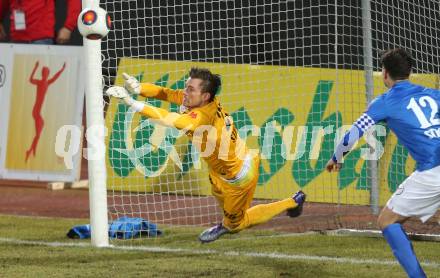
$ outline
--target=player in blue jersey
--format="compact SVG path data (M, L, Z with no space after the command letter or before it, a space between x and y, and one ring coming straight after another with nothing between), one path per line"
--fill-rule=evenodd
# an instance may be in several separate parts
M411 217L419 217L423 223L434 215L440 205L440 116L439 112L440 100L440 91L413 84L408 79L411 72L413 61L410 55L402 49L393 49L385 52L381 57L382 75L385 85L389 90L372 101L364 114L356 121L338 145L332 158L326 165L328 172L337 171L341 168L343 156L349 152L356 141L372 126L380 121L385 121L388 126L396 135L400 141L417 163L417 168L397 189L381 212L378 218L378 224L398 261L405 270L409 277L426 277L417 259L411 244L401 224Z

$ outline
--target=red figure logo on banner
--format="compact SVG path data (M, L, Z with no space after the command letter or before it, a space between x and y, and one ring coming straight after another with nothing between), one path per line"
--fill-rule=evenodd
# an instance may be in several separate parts
M35 156L37 147L44 124L44 121L41 115L41 111L45 98L47 91L49 86L57 80L64 70L66 66L65 62L62 67L53 77L49 79L50 69L47 67L43 66L41 72L41 79L39 80L34 78L35 73L40 63L37 61L34 67L31 75L29 79L30 83L36 86L36 98L34 106L32 112L32 117L34 118L35 126L36 133L30 147L26 152L26 162L27 162L31 153Z

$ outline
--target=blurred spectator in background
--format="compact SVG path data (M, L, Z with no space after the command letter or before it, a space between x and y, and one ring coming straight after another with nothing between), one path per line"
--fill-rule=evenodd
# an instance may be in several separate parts
M67 4L67 16L62 27L57 32L55 37L55 0L0 0L0 41L7 40L6 31L1 21L8 13L10 16L10 41L16 43L51 44L65 44L69 42L72 32L76 26L77 18L81 10L81 0L66 0Z

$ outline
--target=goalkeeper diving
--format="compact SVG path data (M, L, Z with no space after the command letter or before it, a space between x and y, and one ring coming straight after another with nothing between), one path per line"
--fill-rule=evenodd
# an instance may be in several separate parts
M223 222L204 231L199 235L199 239L202 243L211 242L228 233L235 233L252 226L266 222L284 211L291 217L296 217L301 214L306 195L301 191L296 192L293 196L276 202L250 207L258 180L260 159L259 155L253 155L248 149L244 140L239 137L231 116L224 110L216 96L221 84L221 79L219 75L211 73L208 69L198 68L191 68L188 79L183 90L174 90L149 83L141 83L135 78L123 72L123 76L125 80L124 87L115 86L110 88L106 91L107 95L117 98L137 112L164 126L173 127L183 131L196 146L202 149L212 148L212 153L202 156L209 168L209 179L212 186L211 190L223 212ZM180 105L180 113L174 113L133 99L130 95L140 95L144 97L157 99ZM207 126L214 130L218 136L206 136Z

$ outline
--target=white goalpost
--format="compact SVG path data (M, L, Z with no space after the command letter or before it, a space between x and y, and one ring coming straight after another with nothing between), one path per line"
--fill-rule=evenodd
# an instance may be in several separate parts
M285 198L301 188L308 196L303 215L293 221L282 216L275 219L265 226L292 232L344 228L377 229L375 221L378 212L405 177L413 171L415 163L390 132L376 135L378 140L373 149L383 147L384 153L379 161L366 160L364 155L370 148L363 139L345 159L343 170L338 175L326 173L324 167L344 129L353 123L374 97L386 91L380 76L379 60L381 51L390 48L401 47L410 51L416 62L411 81L430 87L439 88L440 4L435 0L397 1L385 2L373 0L349 1L279 1L275 3L261 0L244 0L240 1L110 0L100 4L111 16L114 25L102 42L85 40L84 49L87 60L87 127L107 127L105 139L101 129L94 129L94 138L99 138L98 148L105 144L105 158L89 160L90 198L93 245L108 246L108 223L123 216L140 217L160 226L209 226L222 220L222 213L211 194L206 164L197 160L191 143L174 129L161 127L130 111L123 105L108 99L103 106L103 90L112 85L123 85L122 73L126 72L139 80L174 89L183 89L189 69L194 66L207 68L223 77L219 98L250 148L258 150L262 156L259 180L255 195L255 203ZM179 106L162 101L138 97L140 101L175 112L179 112ZM410 222L407 231L440 233L434 224L417 225ZM83 0L83 8L99 2ZM102 89L101 76L105 83Z
M86 154L88 161L89 189L90 220L91 234L91 242L93 246L100 247L109 247L108 227L107 200L107 179L105 159L105 155L106 149L104 140L106 132L104 118L104 108L102 75L101 40L92 40L84 39L83 46L86 73L85 75L87 79L85 88L87 124L86 135L88 146ZM87 0L83 0L82 3L83 8L99 6L99 1Z

